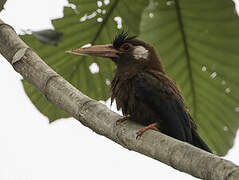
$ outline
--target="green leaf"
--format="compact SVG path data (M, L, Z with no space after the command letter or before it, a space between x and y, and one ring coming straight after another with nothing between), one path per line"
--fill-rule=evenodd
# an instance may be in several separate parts
M239 125L239 54L238 50L239 42L239 22L232 1L228 0L213 0L207 1L195 0L192 2L188 0L153 0L147 8L147 1L143 0L138 0L133 2L126 0L111 0L110 4L106 5L100 1L90 0L69 0L76 8L64 7L64 17L53 21L54 26L56 31L63 33L64 37L62 42L56 47L40 43L34 36L30 35L21 36L51 67L84 93L93 98L99 100L106 100L109 96L109 87L107 82L111 80L114 69L114 65L109 61L98 58L83 57L66 54L66 50L74 49L88 43L95 44L102 44L111 42L116 31L117 27L114 17L118 16L122 18L123 25L128 27L130 33L138 35L140 25L140 38L154 45L162 58L167 72L181 87L187 105L198 126L199 132L202 137L213 150L219 155L224 155L232 147L234 138ZM24 81L24 89L37 108L52 121L59 118L68 117L66 113L50 103L32 86ZM99 72L92 73L89 68L95 62L99 67Z
M0 3L0 13L4 8L4 4L5 4L7 0L1 0Z
M228 150L232 147L234 138L239 125L239 53L238 49L239 45L239 20L231 0L212 0L208 1L194 0L193 2L189 0L156 0L151 2L148 8L146 9L142 18L140 38L153 44L157 49L162 59L167 72L181 87L187 105L198 126L199 132L202 137L213 150L219 155L225 155Z
M102 7L97 7L97 0L70 0L69 2L75 5L75 8L67 7L64 8L64 17L52 21L56 31L63 33L64 37L62 42L56 47L40 43L33 35L26 35L22 36L22 39L39 54L41 58L57 72L61 75L73 85L84 93L92 98L99 100L107 100L110 96L108 80L109 82L112 77L114 69L114 64L108 60L97 58L84 57L67 54L65 52L71 49L76 48L89 43L94 44L101 44L110 43L117 31L117 24L114 19L116 17L121 17L123 26L128 27L130 34L139 34L139 29L141 18L141 14L148 4L148 0L135 0L133 7L131 1L125 0L111 0L109 4L102 3ZM29 97L38 110L48 117L50 121L53 121L60 118L67 117L68 115L54 105L50 104L40 92L28 83L24 82L23 84L26 92ZM89 68L95 61L99 67L99 72L92 73Z
M58 45L62 40L62 38L63 34L54 30L48 29L47 30L35 31L32 32L33 35L41 42L45 44L52 45Z

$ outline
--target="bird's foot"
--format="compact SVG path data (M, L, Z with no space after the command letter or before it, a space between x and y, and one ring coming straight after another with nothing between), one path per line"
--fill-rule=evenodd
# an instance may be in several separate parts
M129 119L130 117L130 115L128 114L126 115L125 115L121 118L116 121L116 125L117 125Z
M141 136L142 136L142 134L146 131L150 129L154 130L159 131L157 127L158 125L158 123L153 123L140 129L136 134L137 134L136 139Z

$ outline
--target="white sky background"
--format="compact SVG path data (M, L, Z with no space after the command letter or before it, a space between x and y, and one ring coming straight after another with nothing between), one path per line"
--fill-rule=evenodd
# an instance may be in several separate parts
M114 180L131 179L143 180L150 179L182 179L186 180L197 179L173 169L159 162L137 153L126 149L106 138L95 133L72 118L68 119L59 120L49 125L47 118L40 114L32 104L24 92L20 80L22 77L17 73L13 69L4 58L0 55L0 80L1 84L0 91L0 107L1 111L0 126L0 180L44 180L77 180L82 179L86 180L95 179ZM52 27L50 19L63 16L63 5L67 5L67 0L21 0L8 0L5 6L6 11L0 12L0 18L15 28L18 33L25 29L38 30ZM229 152L226 158L239 165L238 147L239 149L239 136L237 136L235 145Z

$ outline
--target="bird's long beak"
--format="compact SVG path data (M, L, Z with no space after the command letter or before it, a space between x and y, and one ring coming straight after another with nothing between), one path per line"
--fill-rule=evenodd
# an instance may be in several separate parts
M107 44L105 45L97 45L89 47L78 48L78 49L67 51L67 53L76 54L76 55L89 56L94 56L108 58L118 58L121 52L116 49L111 45L113 44Z

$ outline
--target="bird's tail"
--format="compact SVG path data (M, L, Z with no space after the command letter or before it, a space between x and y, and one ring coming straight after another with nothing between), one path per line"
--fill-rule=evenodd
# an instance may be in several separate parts
M193 145L195 145L195 146L211 153L212 153L212 152L205 142L202 140L198 133L194 130L192 130L192 135Z

